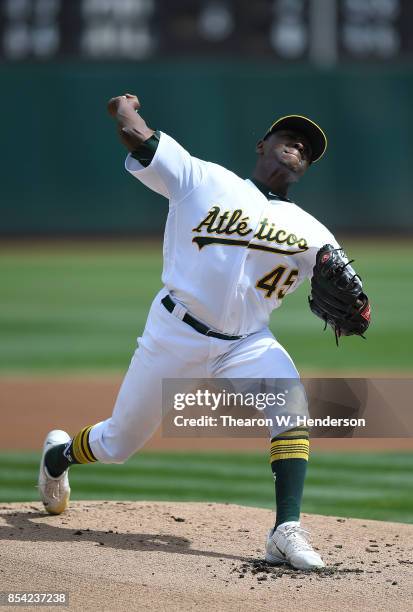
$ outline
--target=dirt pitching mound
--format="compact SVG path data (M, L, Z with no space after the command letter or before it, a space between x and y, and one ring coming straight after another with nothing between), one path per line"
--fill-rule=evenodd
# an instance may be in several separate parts
M311 531L313 545L320 551L327 565L325 570L308 573L293 570L285 566L271 567L262 561L265 536L274 519L271 511L257 508L207 503L104 502L74 502L65 514L58 516L45 515L40 504L4 504L0 506L0 591L65 591L69 593L70 609L77 610L214 610L261 610L289 608L310 611L411 610L413 604L411 590L413 579L413 525L308 515L303 516L302 525Z

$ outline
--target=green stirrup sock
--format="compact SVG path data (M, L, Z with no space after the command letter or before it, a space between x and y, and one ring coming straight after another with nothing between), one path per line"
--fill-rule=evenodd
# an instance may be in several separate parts
M308 431L304 428L296 428L271 439L271 466L275 481L276 511L275 529L284 522L291 521L299 521L301 505L309 455L309 442Z
M89 439L90 432L93 426L87 426L78 432L69 442L53 446L47 452L45 456L45 465L49 473L53 477L58 477L69 467L74 464L92 463L97 461L90 446Z

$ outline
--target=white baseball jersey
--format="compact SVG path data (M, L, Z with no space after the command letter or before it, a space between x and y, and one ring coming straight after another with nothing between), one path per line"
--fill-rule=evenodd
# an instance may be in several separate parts
M270 312L280 306L287 293L291 293L306 279L311 278L317 251L326 243L339 247L333 235L312 216L293 203L277 199L270 200L248 179L244 179L219 165L195 158L167 134L161 132L158 148L149 166L144 167L129 154L126 160L126 169L146 186L169 199L169 209L164 238L164 261L162 281L175 300L183 305L195 317L221 333L236 335L250 334L268 325Z

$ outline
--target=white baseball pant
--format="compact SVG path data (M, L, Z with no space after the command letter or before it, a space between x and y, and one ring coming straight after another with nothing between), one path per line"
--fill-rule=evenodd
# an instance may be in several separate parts
M95 425L89 434L89 443L96 458L103 463L122 463L147 443L162 421L162 378L186 379L215 378L242 378L297 379L299 375L292 360L287 352L279 343L267 327L240 340L228 341L203 335L173 314L169 313L161 303L161 299L169 292L163 288L153 301L142 337L138 339L138 345L122 384L111 417ZM282 429L270 431L271 437L281 433Z

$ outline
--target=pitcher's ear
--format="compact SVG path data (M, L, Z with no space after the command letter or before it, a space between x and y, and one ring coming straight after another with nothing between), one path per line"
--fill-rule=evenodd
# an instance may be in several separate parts
M262 139L258 141L256 145L256 153L259 155L263 155L264 151L264 143L263 139Z

